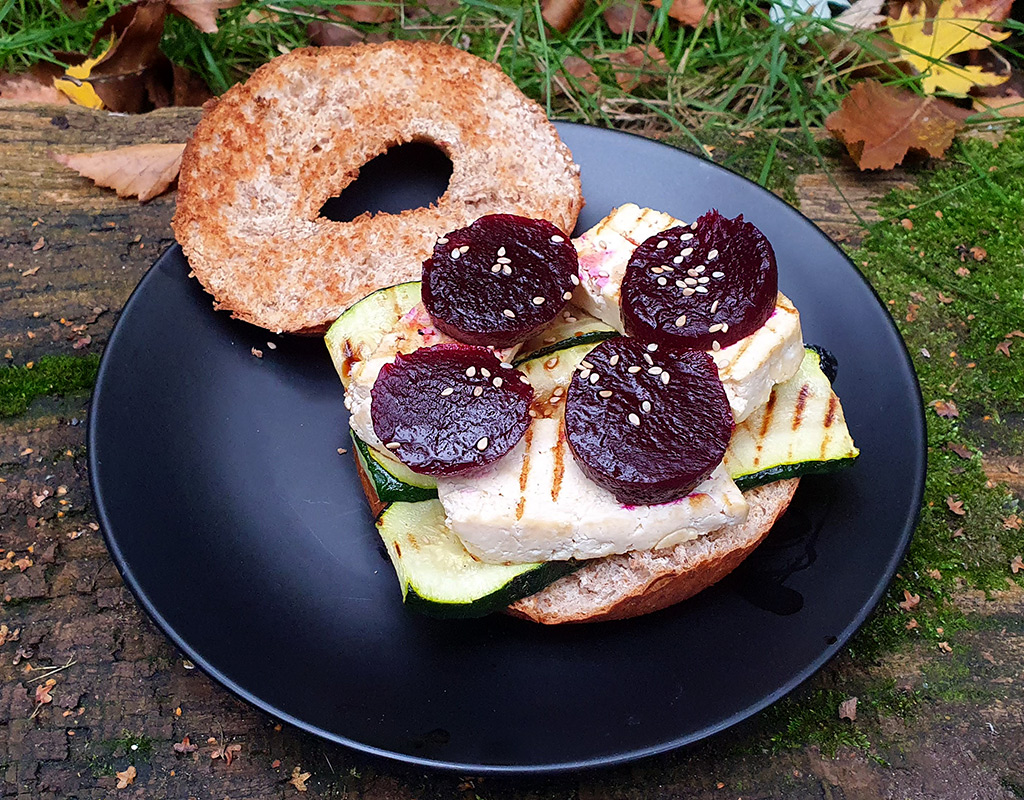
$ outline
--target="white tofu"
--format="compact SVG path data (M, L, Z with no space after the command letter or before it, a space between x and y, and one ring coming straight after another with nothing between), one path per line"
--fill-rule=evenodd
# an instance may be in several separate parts
M606 218L574 240L579 257L580 284L575 291L573 301L620 332L624 332L620 309L620 292L627 265L636 247L656 233L685 223L667 214L628 204L616 209ZM798 370L803 357L803 345L799 314L788 299L779 292L776 308L766 324L748 337L718 351L709 351L716 363L736 422L740 422L767 401L773 386L793 376Z
M507 455L485 468L463 476L438 479L438 493L451 529L459 536L468 551L483 561L522 563L538 561L594 558L628 551L667 548L747 518L748 505L722 464L688 496L670 503L653 506L623 505L608 491L584 476L566 444L561 419L535 419L523 440Z

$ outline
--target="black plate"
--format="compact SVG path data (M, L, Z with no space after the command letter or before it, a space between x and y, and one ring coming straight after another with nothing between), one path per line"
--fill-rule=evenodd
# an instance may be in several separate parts
M629 760L688 744L739 722L793 689L839 651L881 597L909 542L923 490L925 441L919 389L902 341L879 300L849 261L814 225L768 192L719 167L658 143L603 129L564 124L558 127L581 165L587 205L579 229L592 225L616 205L632 200L691 220L711 206L730 216L742 213L768 235L778 254L781 287L800 308L807 341L825 345L839 357L838 390L861 455L855 467L836 476L805 479L788 515L736 576L682 605L640 619L592 626L547 628L500 616L476 621L436 621L407 612L365 506L351 458L335 451L348 444L342 391L320 341L281 337L272 351L267 333L213 312L176 246L157 261L128 302L106 348L91 410L89 452L96 506L113 558L142 605L186 655L224 685L258 707L307 731L370 753L466 773L558 771ZM392 176L361 201L374 208L402 202L403 181Z

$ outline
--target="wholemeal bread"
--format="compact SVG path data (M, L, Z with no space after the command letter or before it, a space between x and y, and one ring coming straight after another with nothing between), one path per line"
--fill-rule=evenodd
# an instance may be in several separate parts
M195 274L222 310L273 331L320 333L351 303L377 287L417 278L437 236L489 213L510 213L547 219L570 233L583 204L578 167L541 108L524 96L499 67L453 47L432 43L389 42L384 44L296 50L269 63L207 107L182 159L176 216L171 224ZM394 214L363 215L345 224L318 216L323 203L355 180L362 165L396 145L414 141L435 144L453 161L448 189L435 205Z
M581 569L556 581L541 591L514 603L507 611L512 615L545 624L589 622L630 618L662 609L689 598L718 581L733 570L757 547L789 505L800 480L796 478L758 487L744 493L750 507L747 520L669 549L654 551L636 551L592 561Z

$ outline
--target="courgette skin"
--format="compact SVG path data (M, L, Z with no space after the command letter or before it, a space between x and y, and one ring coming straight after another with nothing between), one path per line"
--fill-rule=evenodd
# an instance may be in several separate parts
M828 474L840 471L852 465L856 460L857 456L821 461L804 461L796 464L780 465L763 470L755 473L734 477L734 482L741 491L746 491L768 483L815 474Z
M620 336L618 332L611 330L607 331L591 331L572 338L564 339L517 357L513 362L513 366L519 366L527 361L544 357L569 348L587 344L596 345L602 341Z
M436 482L434 488L417 486L401 480L390 472L387 467L378 461L373 450L352 431L350 433L357 456L364 471L371 482L380 502L386 504L396 502L420 502L438 498ZM429 480L425 477L425 482Z

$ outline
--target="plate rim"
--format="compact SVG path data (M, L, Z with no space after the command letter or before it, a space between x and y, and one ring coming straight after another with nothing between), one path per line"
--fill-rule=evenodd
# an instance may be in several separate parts
M782 699L819 672L837 656L880 604L907 552L919 522L927 472L927 432L922 391L907 344L876 290L842 249L818 225L781 198L740 173L664 142L653 140L633 132L565 121L553 121L557 128L584 129L613 137L625 136L656 148L667 148L706 167L726 173L783 206L810 224L860 281L884 312L884 320L897 342L911 377L916 403L917 434L923 446L916 454L921 464L914 477L913 515L906 520L895 549L867 602L820 655L770 693L724 719L697 732L638 749L593 758L535 764L484 764L423 757L390 750L339 735L303 720L261 699L224 674L184 640L146 595L114 537L105 502L97 483L103 468L96 455L97 423L93 408L105 382L112 358L108 358L123 328L121 324L150 282L157 279L161 263L179 257L187 263L181 246L175 241L155 259L126 300L104 347L94 388L90 396L86 443L91 498L106 546L123 580L137 602L167 638L202 672L240 699L272 717L326 741L372 756L406 765L452 773L480 775L552 775L624 765L687 747L716 735L752 717Z

